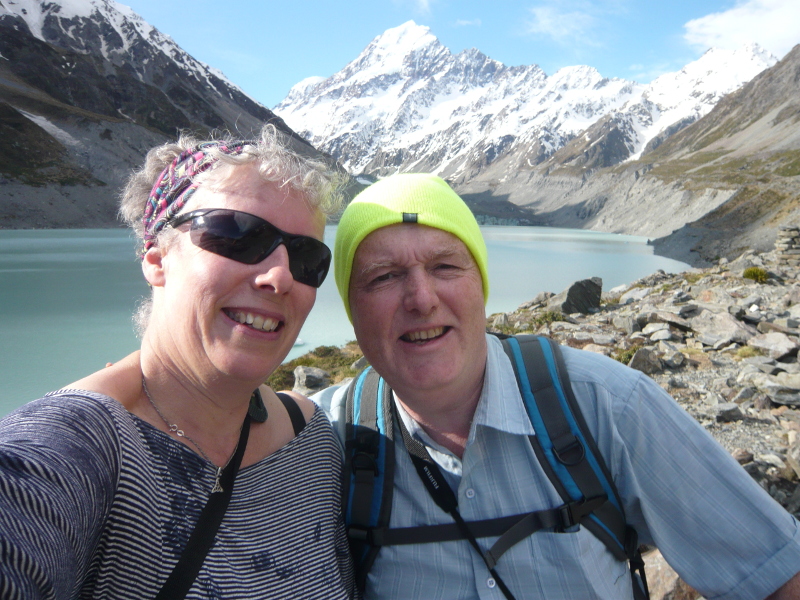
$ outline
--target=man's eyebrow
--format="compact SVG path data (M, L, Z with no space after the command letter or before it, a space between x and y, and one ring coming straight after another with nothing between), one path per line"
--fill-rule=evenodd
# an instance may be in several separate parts
M437 250L432 251L426 254L424 258L425 261L434 261L446 259L459 255L471 256L466 248L456 243L453 243ZM395 267L402 266L402 263L392 259L387 259L383 260L375 260L363 266L356 274L362 276L376 270Z

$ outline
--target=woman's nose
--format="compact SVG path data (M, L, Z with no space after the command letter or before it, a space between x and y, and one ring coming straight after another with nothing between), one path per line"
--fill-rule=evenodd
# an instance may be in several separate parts
M281 244L274 251L254 267L258 270L254 279L254 285L259 288L271 288L274 293L281 294L289 293L294 284L294 280L289 267L289 259L288 252L285 245Z

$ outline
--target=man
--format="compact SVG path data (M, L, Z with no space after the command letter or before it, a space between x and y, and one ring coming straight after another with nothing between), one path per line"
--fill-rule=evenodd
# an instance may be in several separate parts
M336 281L364 355L393 392L399 429L406 431L412 443L396 436L390 528L399 528L453 523L454 516L441 509L406 447L410 443L423 448L455 494L459 515L466 523L550 509L563 503L527 438L535 433L522 401L512 366L497 339L485 334L485 302L488 292L486 248L476 221L462 200L439 178L418 173L390 176L364 190L345 211L338 227L334 256ZM652 380L605 357L564 347L563 356L579 406L618 489L627 523L637 531L639 543L655 544L680 575L708 599L800 598L800 529L797 522L756 485L731 457ZM515 544L493 564L483 558L494 539L482 538L477 549L467 540L381 546L365 581L365 598L466 598L607 599L632 598L634 587L628 570L586 526L561 531L542 529ZM344 440L347 387L322 391L315 399L330 411L340 435Z

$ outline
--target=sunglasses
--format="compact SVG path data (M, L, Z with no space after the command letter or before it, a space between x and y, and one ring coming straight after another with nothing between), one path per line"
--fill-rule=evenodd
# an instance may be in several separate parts
M193 244L205 250L241 263L252 265L261 262L282 244L286 247L289 259L289 269L294 280L316 288L322 284L328 272L331 259L331 251L323 242L308 236L290 234L279 229L264 219L248 213L225 209L203 209L179 215L169 224L174 228L191 221L190 235Z

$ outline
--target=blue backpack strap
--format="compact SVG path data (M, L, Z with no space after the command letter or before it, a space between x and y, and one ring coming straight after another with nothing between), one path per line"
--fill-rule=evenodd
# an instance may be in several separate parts
M391 511L394 482L394 435L391 414L391 390L372 368L368 366L350 385L346 398L345 463L344 467L343 503L351 550L356 568L357 585L363 591L367 575L381 547L371 543L371 529L388 526Z
M594 502L605 496L605 500L579 522L595 535L617 559L629 561L634 581L634 598L649 598L642 560L635 530L626 524L623 507L613 480L588 428L573 392L558 344L544 337L532 336L518 336L500 340L514 368L522 398L536 434L530 438L533 449L550 480L565 502Z

